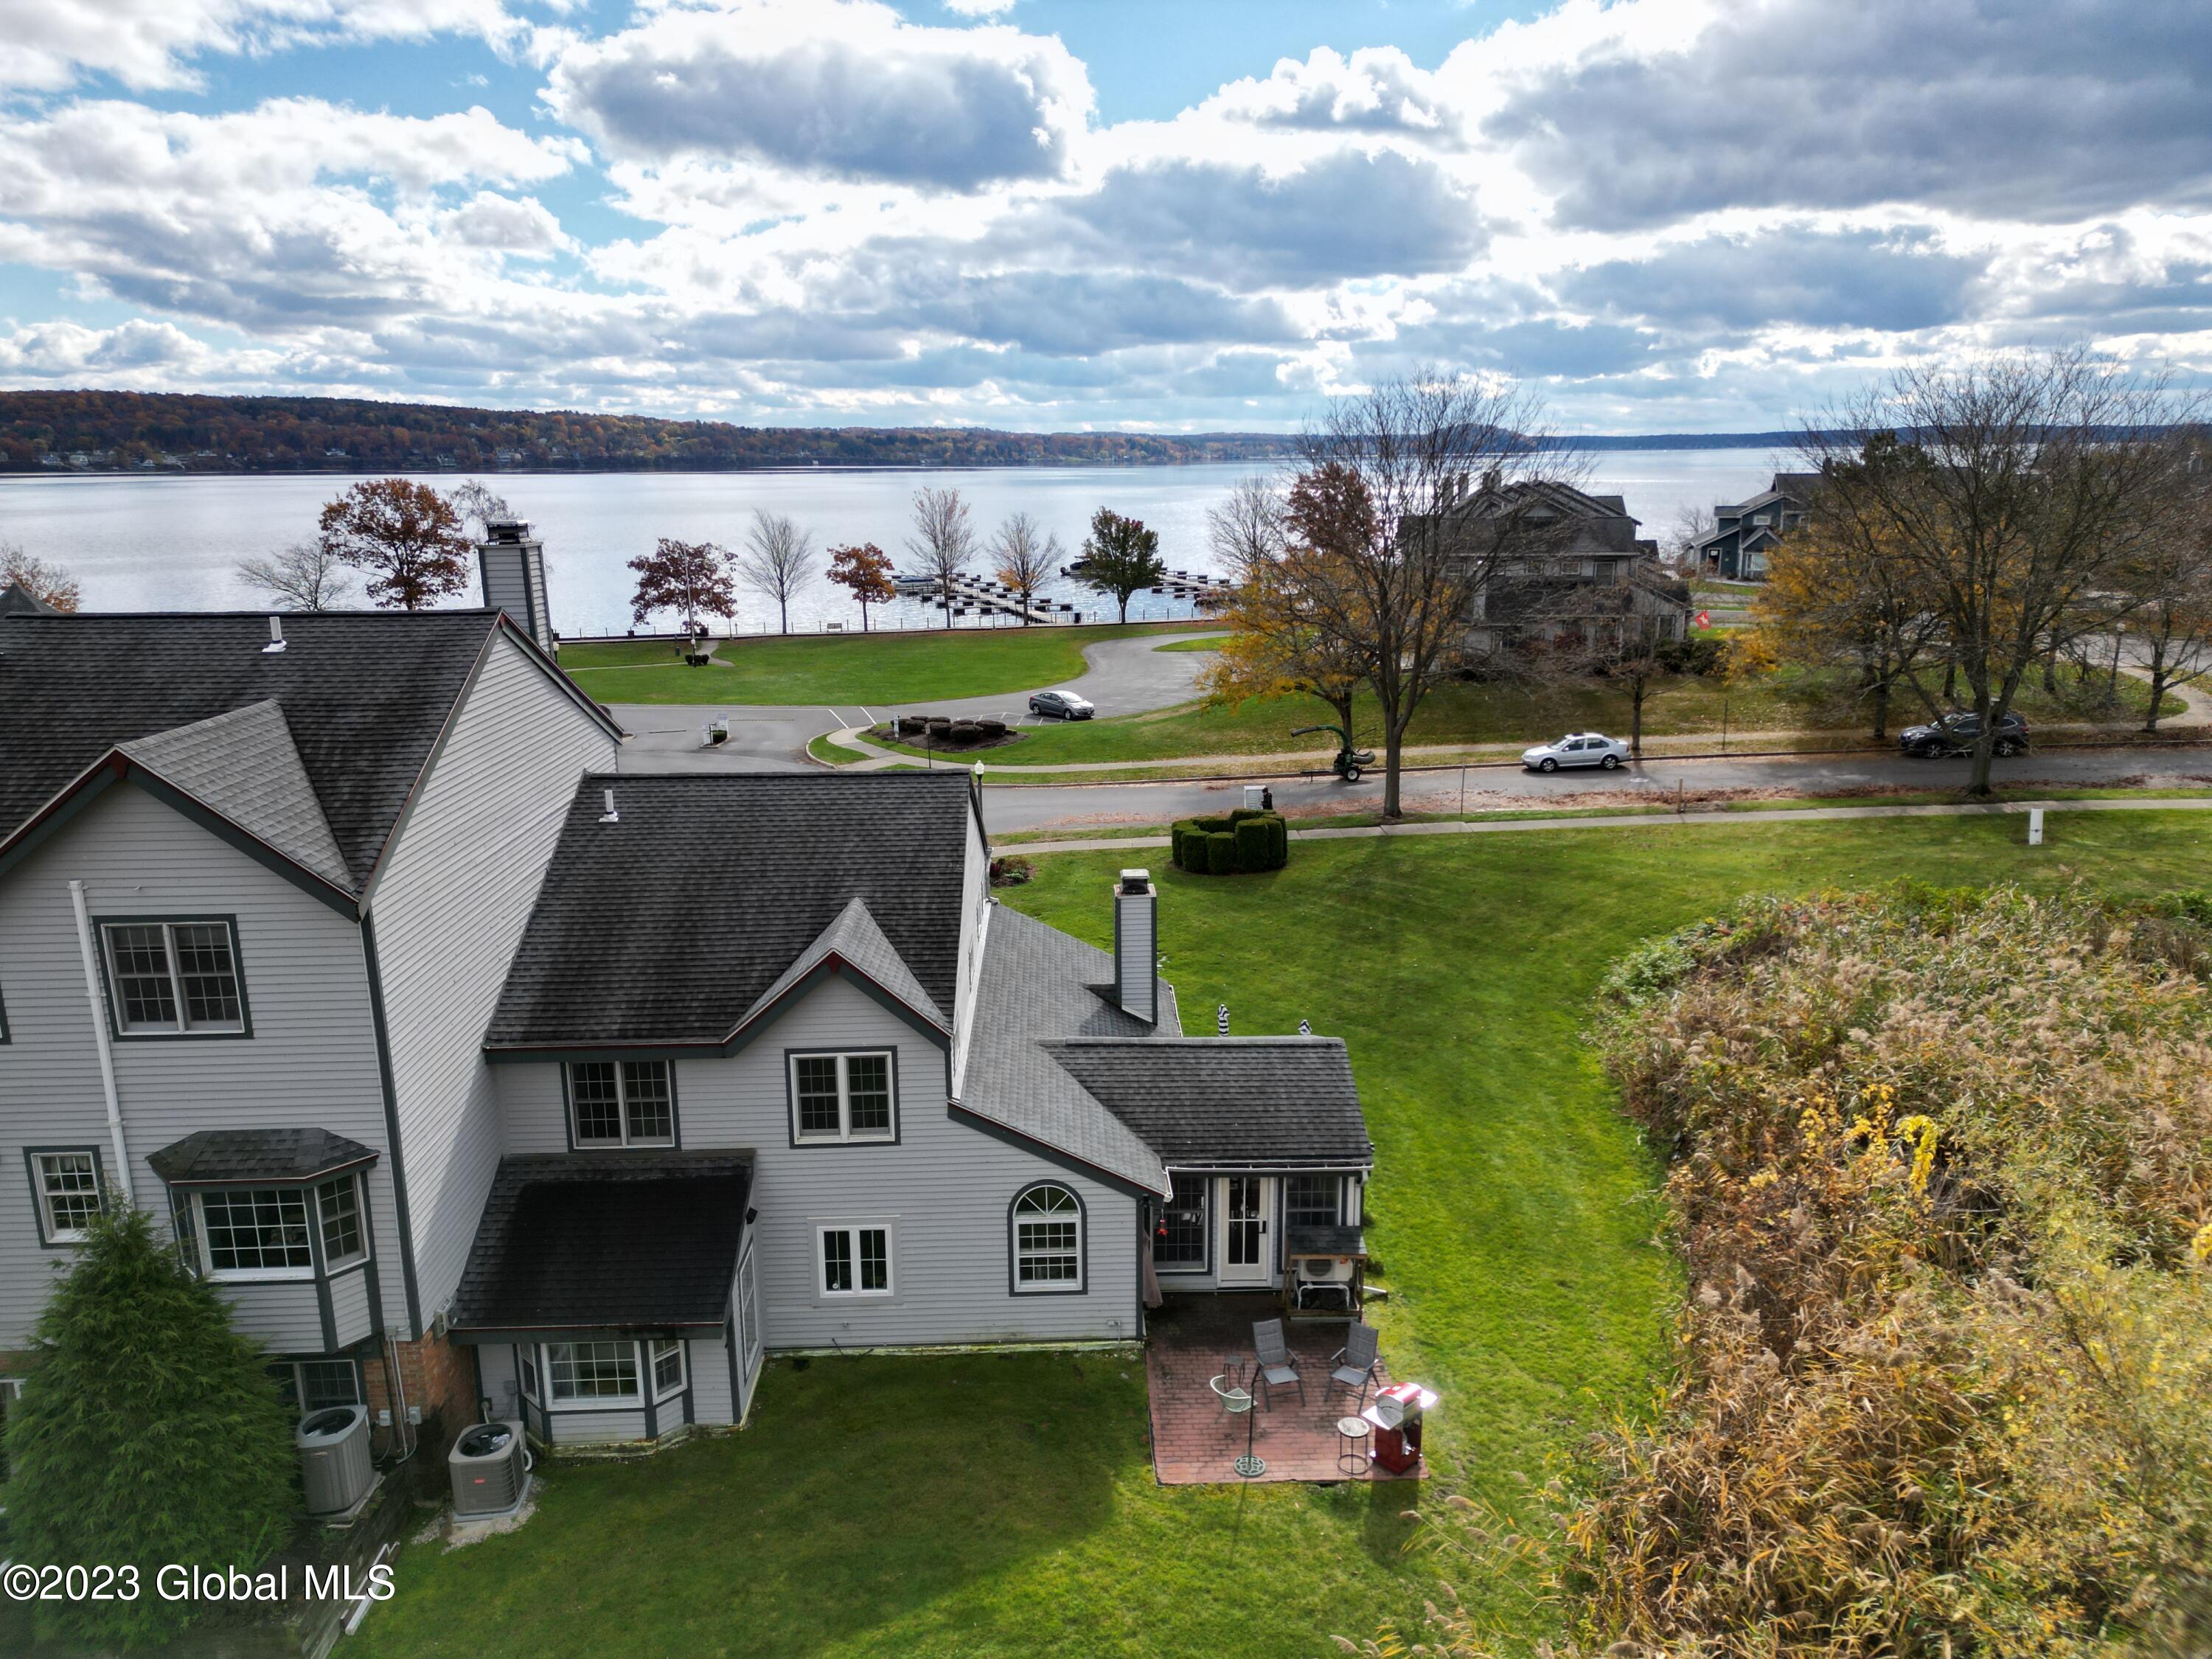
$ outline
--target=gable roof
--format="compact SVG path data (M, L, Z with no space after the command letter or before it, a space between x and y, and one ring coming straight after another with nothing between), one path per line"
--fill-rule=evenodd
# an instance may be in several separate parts
M1088 1092L1140 1137L1170 1167L1351 1168L1370 1164L1373 1154L1343 1042L1322 1036L1131 1039L1074 1038L1044 1042L1041 1047Z
M183 740L178 732L266 702L281 709L294 756L319 810L351 890L365 884L493 636L502 629L534 655L537 648L497 611L443 611L295 613L284 617L286 650L268 653L268 613L167 613L9 617L0 627L0 750L10 762L0 773L0 851L69 788L135 741L171 734L156 750L173 766L191 748L204 780L227 764L213 755L214 739L267 742L265 720ZM620 729L579 694L611 732Z
M487 1050L527 1051L611 1046L707 1046L732 1042L748 1020L834 953L942 1030L956 1012L963 882L973 809L965 773L927 774L588 775L581 780L484 1039ZM606 789L614 791L618 822L600 823Z
M349 872L276 702L267 701L118 745L125 756L321 878L342 889L349 887Z
M609 1152L507 1157L501 1160L456 1297L452 1322L455 1330L719 1328L723 1322L742 1241L751 1170L750 1153Z

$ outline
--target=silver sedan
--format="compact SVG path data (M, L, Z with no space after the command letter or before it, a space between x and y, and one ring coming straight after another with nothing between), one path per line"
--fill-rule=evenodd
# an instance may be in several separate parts
M1521 758L1524 768L1547 774L1571 767L1597 767L1607 770L1616 769L1630 758L1628 745L1623 741L1596 733L1571 733L1558 740L1526 750Z

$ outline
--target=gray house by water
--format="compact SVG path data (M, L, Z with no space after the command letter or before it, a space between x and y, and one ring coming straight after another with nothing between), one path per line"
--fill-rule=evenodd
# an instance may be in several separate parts
M1817 473L1776 473L1769 489L1741 503L1715 505L1715 528L1692 545L1699 570L1726 580L1765 580L1771 550L1784 535L1802 526L1808 515L1812 492L1820 477Z
M1372 1156L1344 1046L1328 1037L1185 1037L1156 963L1158 892L1139 871L1097 895L1103 951L994 902L981 797L962 775L641 776L623 772L623 735L506 610L388 615L256 615L9 617L0 636L0 1364L17 1367L51 1275L97 1205L127 1200L155 1212L228 1297L302 1407L348 1401L455 1431L488 1403L550 1443L644 1440L745 1419L766 1352L1137 1340L1161 1291L1279 1285L1293 1234L1358 1223Z

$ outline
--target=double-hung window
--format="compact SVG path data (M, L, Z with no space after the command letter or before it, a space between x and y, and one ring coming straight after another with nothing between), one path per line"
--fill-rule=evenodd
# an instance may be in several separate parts
M227 921L164 921L105 923L101 928L117 1029L121 1036L245 1034L247 1025L234 930Z
M817 1226L819 1289L823 1297L885 1297L892 1294L890 1230L887 1225L831 1224Z
M794 1141L827 1143L887 1141L896 1139L892 1057L889 1051L836 1054L794 1054L790 1059Z
M331 1407L365 1403L357 1368L351 1358L279 1362L268 1367L287 1403L303 1414Z
M637 1344L626 1340L550 1344L546 1350L551 1398L555 1403L590 1406L634 1403L641 1398Z
M29 1161L42 1237L48 1245L82 1242L91 1219L102 1208L98 1155L89 1148L29 1153Z
M365 1260L369 1251L361 1206L361 1192L357 1176L350 1171L318 1184L315 1189L323 1244L325 1272L336 1272Z
M308 1277L313 1271L313 1255L309 1234L308 1192L304 1187L215 1188L200 1194L201 1240L208 1269L217 1277Z
M574 1145L580 1149L673 1146L675 1139L675 1109L670 1064L667 1060L570 1062L568 1073Z
M1021 1292L1079 1292L1083 1288L1083 1210L1079 1200L1072 1189L1050 1182L1030 1186L1018 1196L1012 1207L1014 1291Z
M1338 1176L1291 1176L1285 1180L1285 1226L1334 1226L1339 1221Z
M1172 1194L1162 1211L1153 1236L1152 1257L1156 1268L1203 1270L1207 1262L1207 1202L1208 1178L1204 1176L1176 1173L1172 1176Z
M651 1343L650 1364L656 1401L682 1392L686 1382L684 1345L679 1339L654 1339Z

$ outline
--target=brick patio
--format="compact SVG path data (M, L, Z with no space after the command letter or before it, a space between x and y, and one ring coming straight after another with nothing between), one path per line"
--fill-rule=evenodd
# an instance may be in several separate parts
M1148 1316L1147 1370L1152 1439L1156 1476L1163 1486L1241 1482L1231 1462L1246 1449L1245 1419L1229 1415L1208 1384L1234 1355L1240 1380L1251 1368L1253 1322L1280 1316L1280 1302L1273 1295L1171 1295L1165 1306ZM1345 1322L1341 1319L1290 1322L1285 1334L1306 1389L1304 1407L1292 1389L1275 1389L1272 1407L1255 1402L1253 1449L1267 1465L1258 1482L1416 1480L1426 1466L1395 1476L1377 1468L1355 1477L1338 1469L1335 1421L1357 1410L1351 1394L1328 1387L1330 1357L1343 1345ZM1381 1381L1389 1382L1386 1350Z

